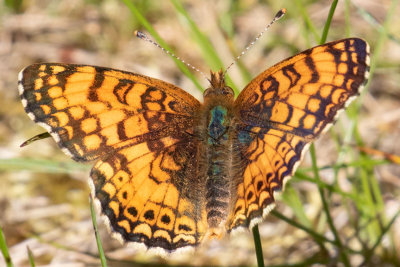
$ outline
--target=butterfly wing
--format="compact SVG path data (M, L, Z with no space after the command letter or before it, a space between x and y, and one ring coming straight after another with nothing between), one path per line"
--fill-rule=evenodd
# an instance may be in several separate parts
M142 243L151 248L161 248L169 252L174 251L180 248L190 246L195 247L200 243L205 233L206 227L202 190L198 190L203 186L197 178L197 144L186 137L180 136L169 136L160 139L149 141L124 148L106 158L99 160L92 169L91 176L94 182L90 184L102 211L106 216L106 220L112 227L118 239L129 242Z
M20 73L19 82L20 95L26 111L31 118L49 131L63 151L79 161L98 160L91 172L92 192L112 229L120 239L130 242L143 243L149 247L156 247L171 251L184 246L197 245L203 235L203 217L198 194L188 194L188 189L196 185L196 158L198 145L192 137L194 123L193 116L199 109L201 103L181 89L162 81L132 73L106 68L82 65L48 64L36 64L28 67Z
M193 126L192 116L201 104L188 93L168 83L141 75L100 67L81 65L49 64L34 64L21 71L19 81L20 94L25 110L33 120L48 130L62 149L76 160L85 161L97 159L116 149L142 142L150 138L157 138L168 135L175 127L183 131Z
M274 200L274 193L282 190L288 177L293 175L309 144L313 140L322 132L328 129L339 113L356 97L367 80L369 68L369 51L368 44L361 39L353 38L336 41L312 48L277 64L259 75L245 87L235 102L235 109L238 113L237 142L245 167L241 173L237 188L237 198L228 228L232 229L241 226L251 227L260 221L273 208Z

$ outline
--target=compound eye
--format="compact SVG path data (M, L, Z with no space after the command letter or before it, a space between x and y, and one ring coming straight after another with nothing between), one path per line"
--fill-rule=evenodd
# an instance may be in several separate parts
M209 87L208 89L206 89L203 93L203 95L204 97L208 95L210 91Z
M229 87L224 87L222 90L222 92L224 95L233 96L233 90Z

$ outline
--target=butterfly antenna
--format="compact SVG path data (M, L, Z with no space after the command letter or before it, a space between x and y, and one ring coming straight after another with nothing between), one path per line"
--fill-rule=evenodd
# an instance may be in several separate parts
M276 13L275 17L272 20L255 38L237 57L234 60L226 69L224 72L224 76L231 67L248 51L261 37L271 26L274 23L285 15L286 11L286 9L284 8L282 9Z
M190 68L200 73L206 80L210 82L210 81L207 77L202 71L190 64L184 61L184 60L177 56L173 53L167 50L162 47L156 42L151 39L144 33L140 31L135 31L134 33L136 37L145 41L147 41L154 45L160 49L167 54L180 61Z

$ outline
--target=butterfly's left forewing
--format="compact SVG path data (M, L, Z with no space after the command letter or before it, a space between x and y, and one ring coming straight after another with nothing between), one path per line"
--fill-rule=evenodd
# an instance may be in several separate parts
M235 102L235 109L238 115L236 146L238 147L244 167L239 179L237 189L237 195L228 227L229 230L243 226L253 226L260 221L272 208L274 204L274 193L282 190L288 177L293 175L309 144L313 140L322 132L327 130L342 110L356 97L367 80L369 68L369 51L368 44L361 39L354 38L336 41L312 48L279 63L257 76L240 94Z
M82 161L93 160L120 148L165 136L176 129L183 131L193 126L193 116L197 111L200 105L198 101L183 90L163 81L140 75L108 68L94 66L50 63L30 65L20 73L19 82L20 96L26 112L36 122L48 130L62 149L76 160Z

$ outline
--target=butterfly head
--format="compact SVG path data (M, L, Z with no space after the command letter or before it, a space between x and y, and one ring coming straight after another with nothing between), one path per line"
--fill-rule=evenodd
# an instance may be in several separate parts
M203 95L204 99L222 97L233 101L234 97L234 93L233 89L225 84L225 78L224 74L221 69L219 72L212 72L211 70L211 77L209 81L210 83L210 87L205 90Z

